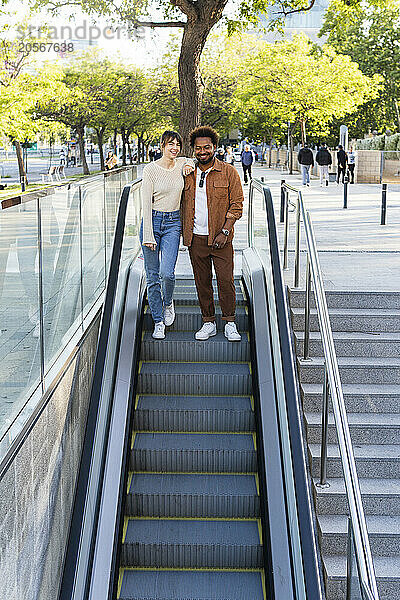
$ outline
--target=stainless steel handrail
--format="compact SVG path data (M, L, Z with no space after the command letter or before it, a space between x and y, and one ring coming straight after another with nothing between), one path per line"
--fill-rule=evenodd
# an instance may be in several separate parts
M285 202L289 204L289 190L297 194L296 212L295 257L295 288L299 283L300 255L300 237L301 217L303 221L307 250L306 289L304 358L308 358L308 349L310 314L310 301L311 281L314 288L314 293L324 353L325 367L323 393L323 424L321 450L321 484L326 483L327 444L328 436L328 396L331 396L348 502L354 539L354 543L361 584L369 600L379 600L378 593L365 516L362 504L361 495L348 422L338 364L333 338L321 270L310 213L306 210L301 191L283 182ZM285 233L286 248L284 248L284 255L287 250L289 236ZM288 212L285 207L284 214L288 222ZM286 222L285 228L289 226Z

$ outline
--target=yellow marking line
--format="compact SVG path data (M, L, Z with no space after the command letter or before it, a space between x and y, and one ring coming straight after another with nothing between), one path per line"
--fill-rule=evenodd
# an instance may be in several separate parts
M135 407L134 407L136 411L137 408L140 396L140 394L137 394L135 400Z
M118 587L117 592L117 599L119 600L120 597L123 580L124 572L125 569L121 568L123 569L119 569Z
M172 472L168 471L134 471L134 474L159 475L233 475L250 476L252 475L254 476L258 473L252 472L210 472L203 472L195 471L197 472L175 471Z
M261 519L257 519L258 529L259 536L260 542L261 547L263 544L263 537L262 530Z
M126 536L129 520L129 518L128 517L124 517L123 535L122 536L122 543L125 543Z
M141 361L139 361L138 374L140 374L143 364L143 361L139 360Z
M162 360L164 361L156 360L146 360L144 361L140 361L139 365L141 366L143 363L150 364L224 364L237 365L241 364L250 365L249 361L228 361L224 362L224 361L219 362L213 361L190 361L192 360L184 361L180 361ZM140 368L139 371L140 373Z
M193 521L201 521L210 522L214 521L229 522L257 522L259 529L259 535L261 532L260 528L261 526L260 519L254 518L242 518L238 517L233 518L219 517L162 517L140 516L131 516L125 518L129 521L151 520L156 521L170 521L168 520L176 521L180 520ZM260 539L262 540L262 536ZM124 525L125 528L125 522Z
M131 446L131 450L133 449L136 435L136 432L133 432L132 435Z
M261 572L262 586L263 592L263 596L264 600L267 600L266 591L265 575L265 571L263 569Z
M254 447L255 451L257 450L257 444L256 433L254 433L252 434Z
M129 472L128 476L127 485L127 493L128 495L131 485L131 484L133 477L134 473L133 472Z
M263 574L263 569L248 568L250 569L230 568L191 568L178 568L156 567L124 567L123 570L126 571L153 571L160 572L158 571L175 572L184 572L188 571L203 572L238 572L245 573L250 572Z
M250 397L251 406L253 413L255 409L254 407L255 407L254 401L254 397L252 394Z
M255 474L256 487L257 491L257 495L260 496L259 478L259 477L258 473Z
M175 397L188 398L232 398L232 397L237 398L246 398L253 397L249 394L245 395L238 395L234 394L230 395L210 395L202 394L194 395L196 394L184 395L152 394L146 394L140 393L139 396L145 398L163 397L167 401L171 396Z
M175 434L212 435L255 435L251 432L247 431L194 431L190 430L186 431L175 431L168 430L170 431L160 430L136 430L135 435L140 433L141 434L145 433L146 434Z

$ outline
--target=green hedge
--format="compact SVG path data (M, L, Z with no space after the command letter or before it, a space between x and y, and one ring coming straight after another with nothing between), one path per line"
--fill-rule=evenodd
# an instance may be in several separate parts
M390 136L381 135L357 141L356 148L360 150L375 150L396 151L400 151L400 132Z

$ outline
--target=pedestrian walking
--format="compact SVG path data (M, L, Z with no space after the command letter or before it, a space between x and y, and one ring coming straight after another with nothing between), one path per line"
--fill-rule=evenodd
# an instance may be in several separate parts
M316 155L316 161L319 166L320 178L320 186L323 186L323 182L325 181L325 185L328 186L329 178L329 167L332 163L332 156L327 148L325 143L322 143Z
M314 167L314 158L313 153L309 147L305 142L300 150L299 150L297 159L300 166L301 173L302 177L302 184L309 186L310 184L310 170L313 165Z
M225 156L224 158L226 163L233 165L235 161L233 152L231 146L227 146Z
M342 183L344 183L344 178L346 173L347 167L347 155L345 151L344 150L342 145L338 145L337 159L338 169L337 178L337 182L339 185L340 181L340 176L342 176Z
M106 160L105 167L106 165L106 170L111 170L117 167L118 160L115 154L111 149L108 153Z
M143 253L147 285L147 295L150 310L154 323L153 339L165 339L165 327L173 324L175 317L173 298L175 283L175 267L178 254L181 231L181 223L180 204L185 182L183 177L194 170L194 163L192 159L178 156L182 148L182 139L179 133L168 129L162 134L160 143L162 152L162 158L149 163L143 169L142 195L143 217L140 229L139 237Z
M250 146L246 144L241 154L241 160L243 171L244 179L244 183L247 184L248 182L248 175L251 181L252 178L252 165L254 161L254 154L251 150Z
M64 148L61 148L59 154L59 162L60 166L65 166L66 162L66 156Z
M356 154L354 151L352 146L351 145L348 155L348 167L350 183L354 185L354 175L356 159Z
M212 264L217 277L218 295L222 313L222 318L225 322L224 333L229 341L241 341L241 336L235 324L235 313L236 301L233 271L234 266L233 235L234 223L242 216L243 204L243 190L238 172L232 165L217 159L215 153L219 139L218 133L211 127L206 126L197 128L190 133L190 143L197 160L197 166L194 172L186 177L182 206L183 237L184 243L188 247L203 321L202 327L195 335L196 340L206 340L216 335L215 310L212 281Z

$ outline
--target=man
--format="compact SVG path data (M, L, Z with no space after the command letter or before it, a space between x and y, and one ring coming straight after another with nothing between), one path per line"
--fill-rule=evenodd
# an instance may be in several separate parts
M354 175L356 159L356 154L354 151L352 145L348 154L348 167L350 179L350 183L354 185Z
M243 169L244 179L244 183L247 184L248 182L247 173L251 181L252 175L251 171L254 160L254 155L251 150L249 145L245 145L243 152L241 154L241 160Z
M320 184L322 187L324 180L327 187L328 186L329 176L329 167L332 163L332 156L327 148L325 143L322 143L320 148L317 153L316 157L316 161L319 166L320 174Z
M314 167L314 159L313 154L311 150L305 142L303 146L298 153L298 163L300 164L302 177L302 184L309 186L310 184L310 170L313 165Z
M196 340L206 340L217 333L215 321L215 309L212 282L212 263L216 272L219 299L222 313L222 318L225 322L224 334L229 341L240 341L241 337L235 325L235 308L236 302L233 272L233 228L235 221L242 216L243 198L243 191L239 176L234 167L217 159L215 153L219 139L218 133L211 127L206 126L197 128L190 133L190 142L197 160L196 170L186 177L182 204L183 244L188 247L204 324L195 335Z
M340 182L340 177L342 174L342 183L344 183L344 178L346 173L347 161L347 155L345 151L344 150L342 145L338 145L337 160L338 168L337 181L338 185Z

